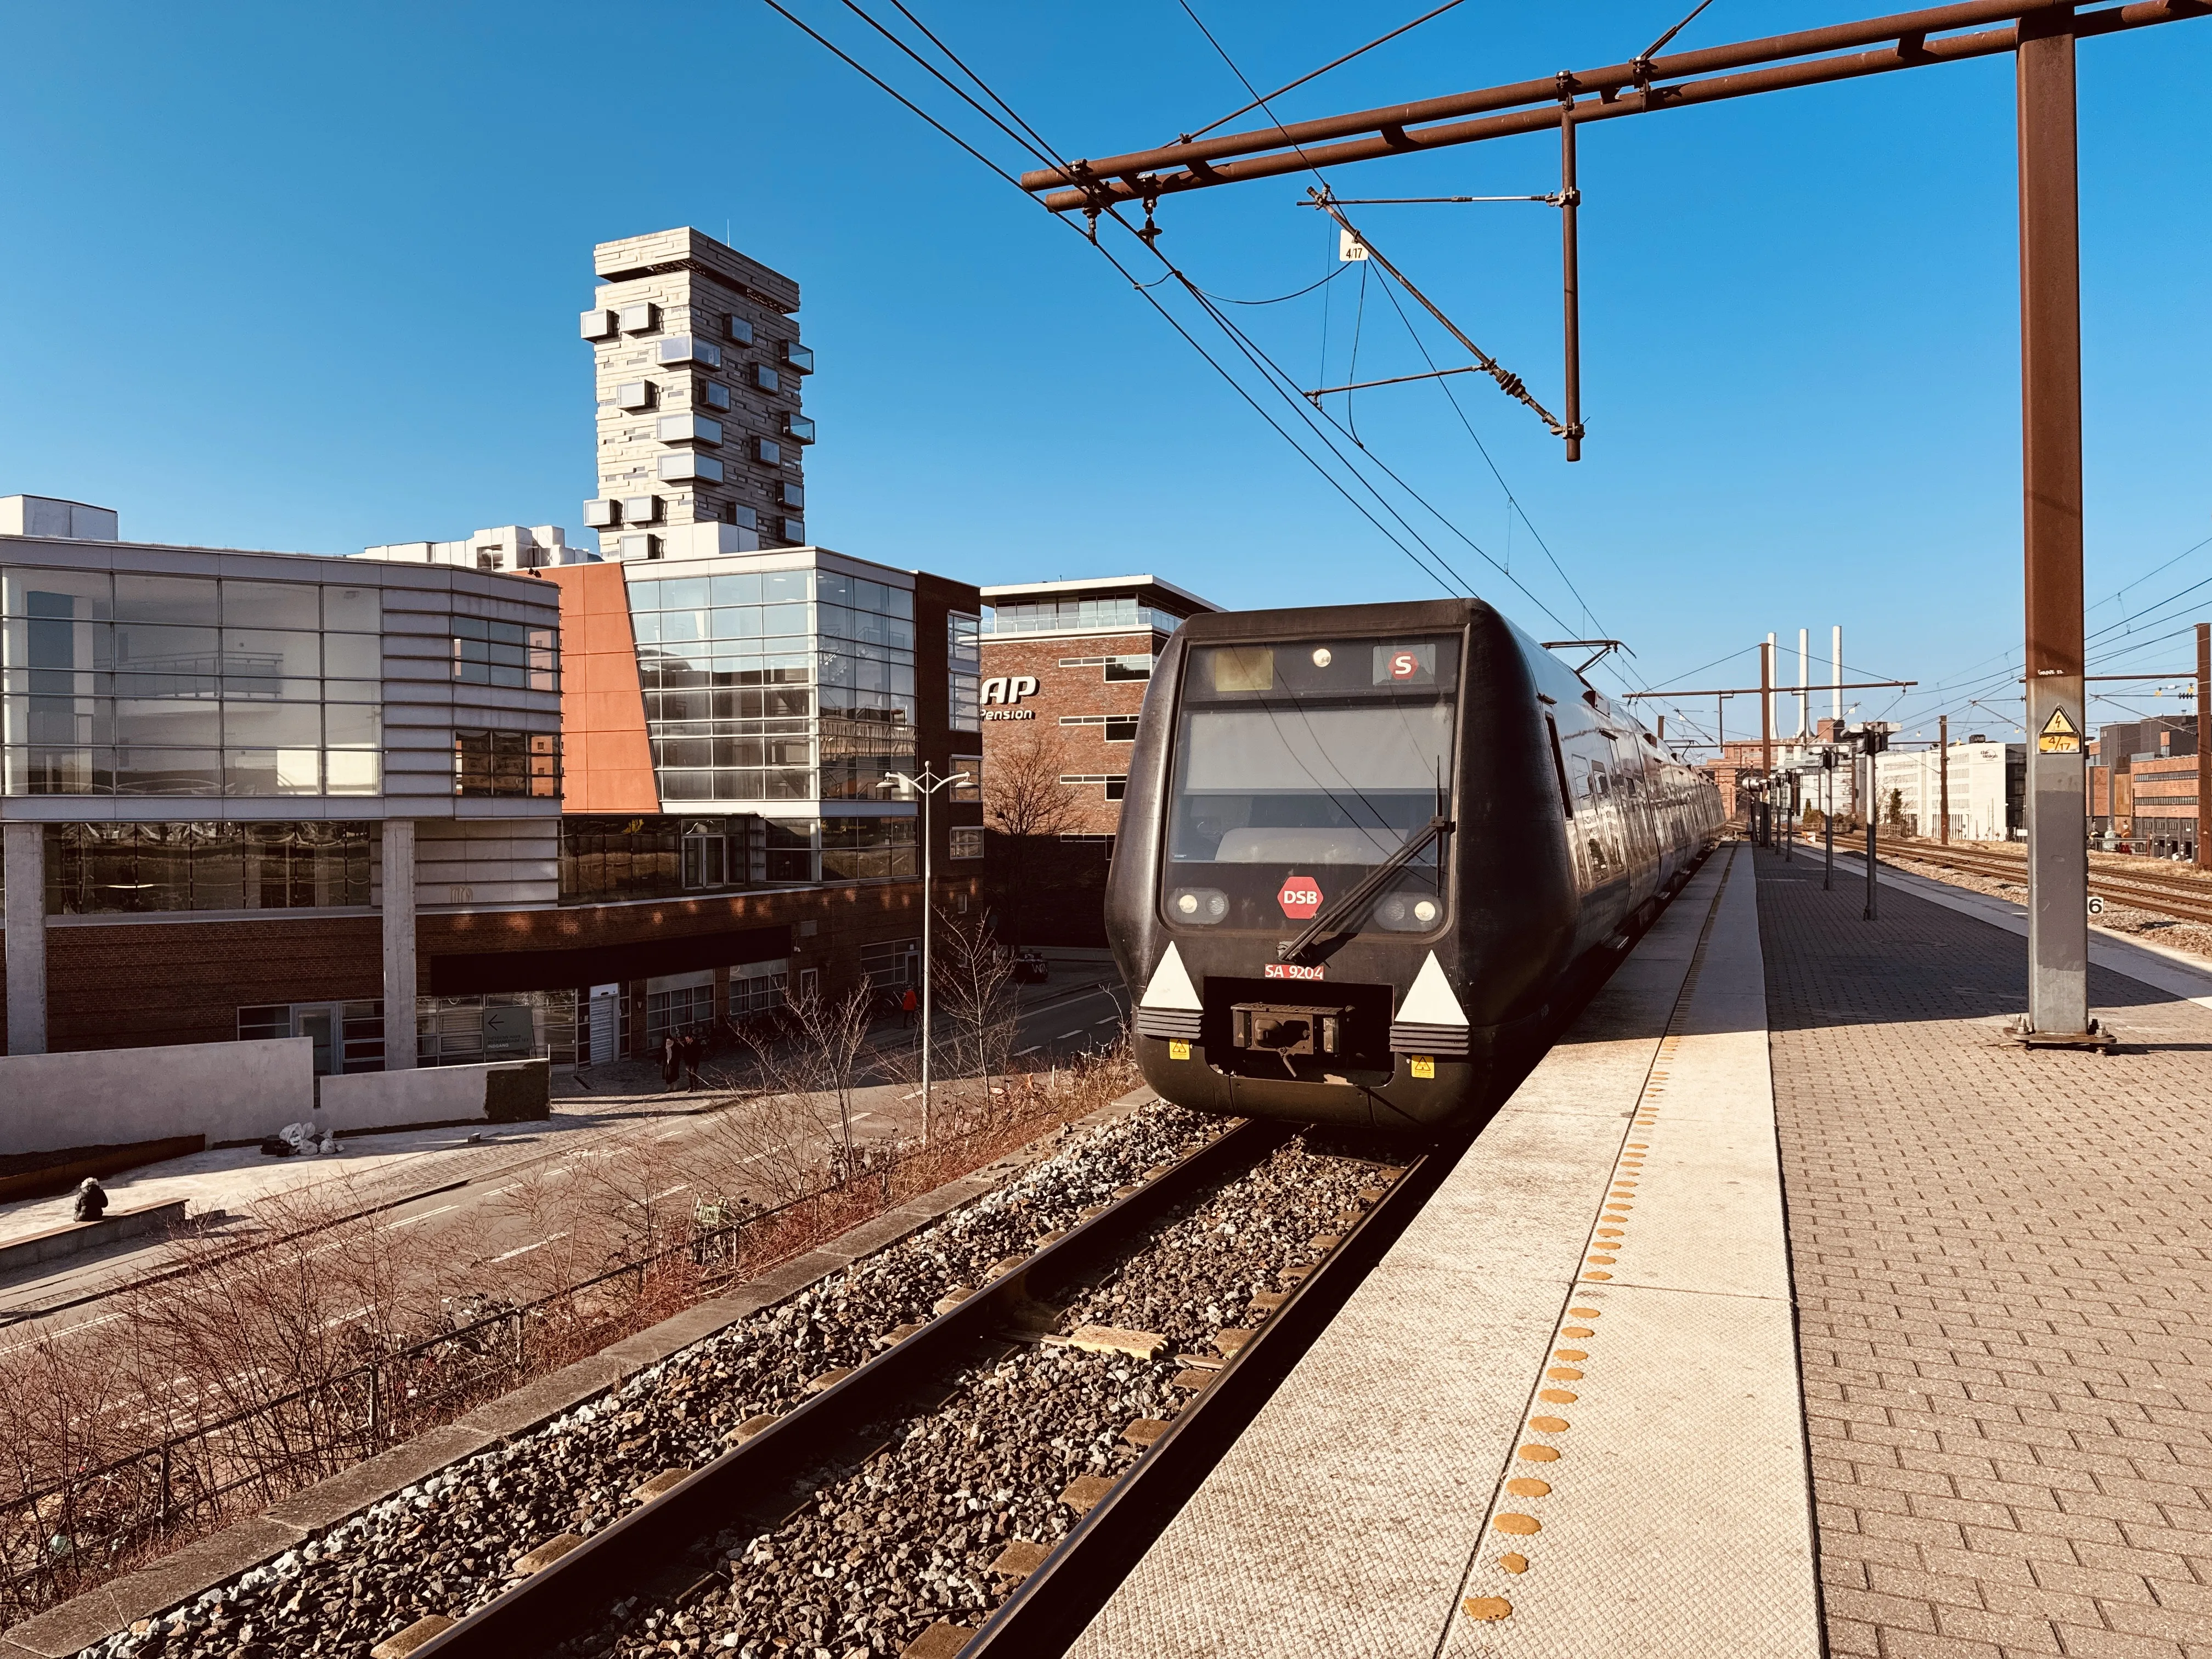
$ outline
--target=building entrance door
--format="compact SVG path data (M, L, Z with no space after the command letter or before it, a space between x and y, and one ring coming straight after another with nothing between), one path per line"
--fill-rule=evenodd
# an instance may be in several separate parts
M343 1028L340 1010L336 1005L294 1007L294 1035L311 1039L314 1076L329 1076L340 1070L338 1043Z
M589 1061L592 1064L607 1064L620 1057L620 985L605 985L591 988L588 1007Z

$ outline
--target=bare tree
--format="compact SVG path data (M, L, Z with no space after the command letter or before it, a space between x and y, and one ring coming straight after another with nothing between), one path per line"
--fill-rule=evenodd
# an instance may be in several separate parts
M838 1139L847 1169L853 1159L853 1098L865 1071L873 987L864 981L842 998L832 1001L810 993L788 1002L781 1036L748 1038L765 1095L786 1097L794 1106L811 1099L836 1108Z
M945 1016L947 1030L937 1045L944 1072L950 1077L979 1076L983 1085L982 1102L988 1116L993 1078L1006 1070L1018 1028L1019 996L1012 954L978 918L959 917L940 910L933 968L933 1000Z
M1068 763L1066 743L1057 728L1034 723L994 750L985 769L983 796L987 823L1004 839L997 859L1008 921L1006 932L1010 948L1019 948L1022 901L1037 843L1077 829L1083 823L1083 804L1060 780Z

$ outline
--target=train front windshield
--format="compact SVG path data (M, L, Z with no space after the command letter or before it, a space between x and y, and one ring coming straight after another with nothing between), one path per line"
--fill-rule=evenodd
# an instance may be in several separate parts
M1164 915L1179 925L1279 930L1352 888L1442 812L1450 814L1460 643L1455 636L1194 647L1182 682L1162 901ZM1445 921L1441 842L1431 839L1376 903L1372 919L1389 931L1428 933Z

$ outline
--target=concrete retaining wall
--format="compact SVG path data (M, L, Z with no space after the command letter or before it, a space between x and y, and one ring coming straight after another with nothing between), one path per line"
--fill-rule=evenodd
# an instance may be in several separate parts
M319 1104L312 1115L301 1115L319 1129L334 1128L342 1133L422 1124L485 1121L509 1121L548 1115L549 1065L542 1060L488 1065L428 1067L407 1071L331 1076L321 1079ZM507 1103L518 1093L526 1097L520 1111ZM506 1109L494 1113L495 1103Z
M46 1152L186 1135L203 1135L207 1146L257 1142L295 1121L347 1133L427 1124L544 1119L550 1111L550 1066L544 1060L314 1078L310 1038L280 1039L0 1057L0 1154Z
M257 1140L310 1115L313 1098L313 1042L305 1037L0 1056L0 1153L31 1152L137 1141L185 1134L203 1134L210 1144Z

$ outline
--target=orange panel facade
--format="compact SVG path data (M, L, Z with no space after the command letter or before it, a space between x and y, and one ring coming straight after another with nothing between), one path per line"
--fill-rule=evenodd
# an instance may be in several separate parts
M546 568L535 574L559 586L561 596L564 805L569 812L658 812L660 808L647 737L623 571L618 563L586 563Z

